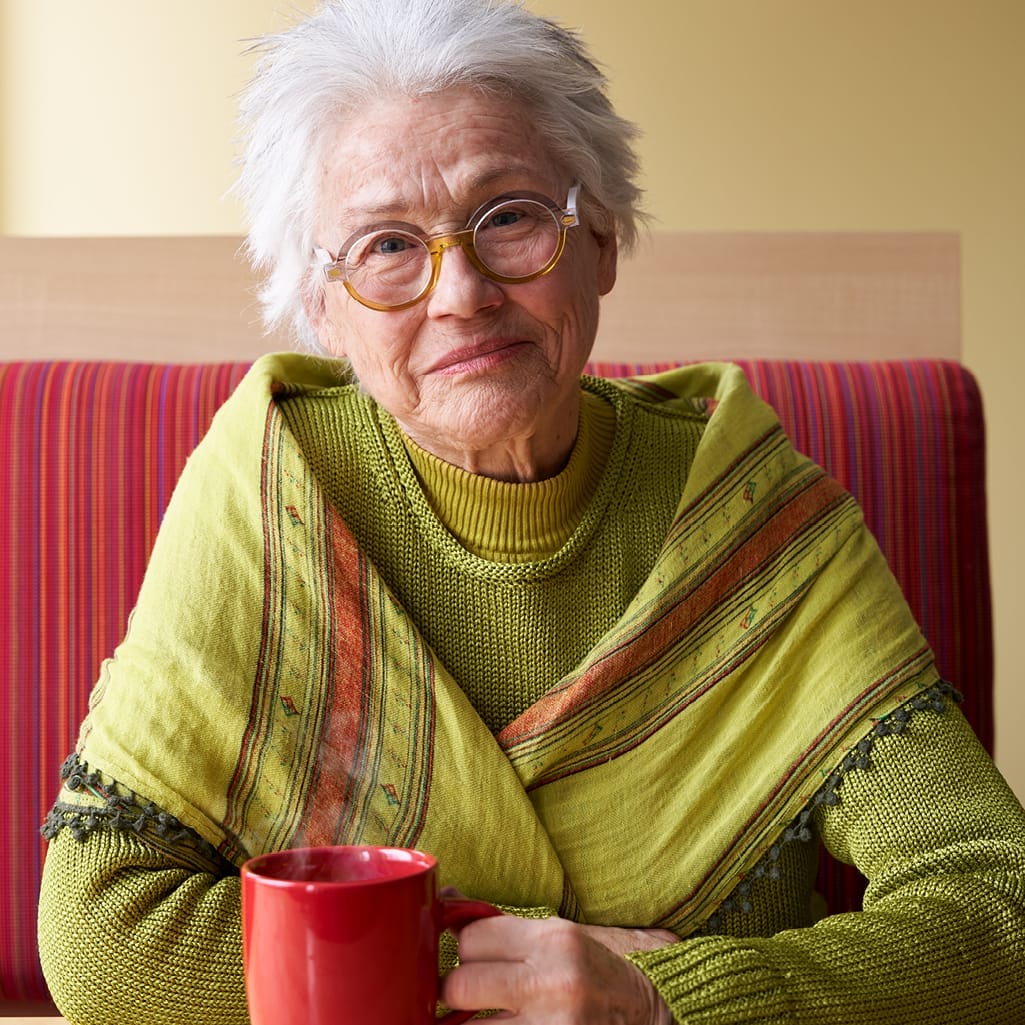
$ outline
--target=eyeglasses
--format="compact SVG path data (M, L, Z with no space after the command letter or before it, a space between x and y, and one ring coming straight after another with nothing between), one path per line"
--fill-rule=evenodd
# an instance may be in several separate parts
M470 218L464 230L427 237L415 226L398 222L383 224L371 231L350 236L336 256L320 248L314 250L328 281L342 281L351 296L368 308L382 312L404 310L425 298L437 285L444 249L460 245L473 266L482 274L498 283L521 283L536 279L553 270L564 250L567 229L578 223L577 202L579 184L569 189L565 209L544 196L528 192L507 193L482 205Z

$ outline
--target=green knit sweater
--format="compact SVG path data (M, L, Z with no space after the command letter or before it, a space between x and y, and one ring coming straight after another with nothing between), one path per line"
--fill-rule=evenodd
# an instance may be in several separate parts
M821 802L774 862L738 888L706 933L656 951L630 955L661 992L678 1022L1021 1022L1025 1015L1025 814L956 709L920 711L902 733L876 738L869 767L845 773L836 803ZM585 399L579 441L563 474L539 485L503 485L462 474L408 445L393 423L367 403L365 429L354 439L328 399L307 396L282 406L321 482L443 662L452 670L487 724L495 731L536 700L546 681L562 675L617 617L650 567L672 515L704 423L698 416L684 425L632 418L611 390L596 385ZM40 951L53 996L68 1019L81 1025L244 1022L246 1015L241 963L239 884L236 870L200 846L151 830L63 829L51 839L40 900ZM814 921L812 893L819 837L837 857L857 864L870 880L864 912ZM331 451L346 443L360 446L368 474L361 482L335 480ZM63 800L88 804L87 794L65 790ZM558 611L568 606L579 611L570 621ZM593 580L607 583L596 596Z

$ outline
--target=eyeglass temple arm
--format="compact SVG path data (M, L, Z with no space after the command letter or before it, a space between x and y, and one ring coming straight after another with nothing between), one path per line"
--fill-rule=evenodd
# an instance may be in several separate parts
M565 229L578 223L577 201L581 185L577 183L570 188L567 196L566 207L562 213L561 224Z
M333 256L330 252L322 248L314 247L313 251L314 255L321 266L325 277L329 281L336 281L344 279L344 272L339 265L340 261Z

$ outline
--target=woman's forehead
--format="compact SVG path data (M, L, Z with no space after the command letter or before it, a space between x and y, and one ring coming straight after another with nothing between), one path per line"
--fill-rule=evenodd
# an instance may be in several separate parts
M324 151L322 171L322 203L325 214L335 220L342 215L408 219L414 212L450 216L469 205L474 208L492 195L511 190L556 191L562 181L542 135L527 110L516 102L462 89L415 98L393 97L379 99L337 126Z

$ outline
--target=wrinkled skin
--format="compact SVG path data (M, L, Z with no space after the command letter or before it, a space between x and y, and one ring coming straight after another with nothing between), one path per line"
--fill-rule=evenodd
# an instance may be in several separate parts
M584 926L558 918L531 920L505 916L479 920L461 929L459 935L460 964L443 982L441 998L444 1005L457 1009L502 1008L499 1018L527 1025L671 1025L672 1015L644 974L622 956L627 952L658 948L678 939L667 931Z

